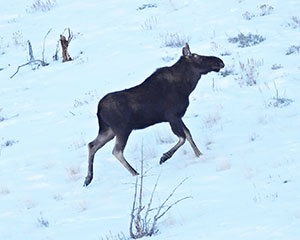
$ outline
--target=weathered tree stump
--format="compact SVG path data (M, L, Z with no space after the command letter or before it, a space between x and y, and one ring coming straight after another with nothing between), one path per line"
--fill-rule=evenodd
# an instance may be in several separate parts
M68 48L69 44L71 41L73 37L73 35L70 30L71 29L68 29L68 33L69 33L68 39L66 39L66 37L62 35L60 35L60 40L62 48L62 52L63 62L69 61L73 60L72 59L69 54L68 52Z

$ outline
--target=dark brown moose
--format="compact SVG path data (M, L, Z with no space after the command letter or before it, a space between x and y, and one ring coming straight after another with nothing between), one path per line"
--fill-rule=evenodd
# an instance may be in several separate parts
M174 65L157 69L152 75L139 85L128 89L107 94L99 101L97 114L99 126L99 133L95 140L88 144L89 153L88 162L88 173L85 179L84 186L88 186L91 182L93 178L93 162L95 153L109 141L116 137L115 145L113 149L112 153L134 177L139 173L127 162L123 155L123 152L130 134L134 129L142 129L161 122L169 122L173 132L179 139L178 143L167 152L163 154L160 160L160 164L171 158L178 148L182 146L187 138L196 156L199 157L201 153L194 142L189 130L185 125L182 120L189 104L189 96L196 86L202 75L213 71L217 72L225 66L222 60L213 56L202 56L191 52L188 43L182 50L183 55L180 58Z

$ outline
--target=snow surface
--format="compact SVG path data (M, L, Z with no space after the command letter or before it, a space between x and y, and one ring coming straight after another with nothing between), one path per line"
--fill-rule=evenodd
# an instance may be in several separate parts
M300 240L300 234L300 69L299 54L286 55L287 49L293 45L299 46L300 26L291 26L292 16L299 17L300 1L296 0L227 0L203 1L197 0L144 1L138 0L84 1L58 0L49 11L30 11L33 0L12 0L1 4L0 19L0 240L20 240L99 239L122 232L129 237L128 232L135 180L112 155L113 140L98 152L95 159L95 174L93 182L86 188L82 187L87 168L87 143L95 138L98 130L96 115L97 104L100 98L109 92L131 87L141 82L157 68L172 65L181 56L181 48L165 47L165 38L176 33L181 39L189 41L192 52L221 57L232 74L224 77L217 73L211 73L202 77L197 87L190 97L190 105L184 119L203 155L199 158L195 157L191 148L187 142L166 164L159 165L160 156L178 141L166 123L131 133L124 156L139 170L142 151L145 161L145 168L150 169L146 178L144 194L146 205L158 176L161 175L153 204L158 206L184 178L189 177L173 196L170 203L186 196L193 197L174 206L158 223L159 233L150 239L187 239ZM74 37L70 44L69 52L74 61L66 63L52 60L60 34L68 27L73 31ZM44 38L50 28L52 29L46 40L45 59L51 65L34 70L29 66L24 67L11 79L18 66L29 61L27 40L31 41L35 58L41 58ZM252 59L257 63L257 84L253 86L241 85L237 80L242 72L240 64ZM255 46L243 48L228 42L228 38L235 37L242 32L262 35L266 40ZM276 106L276 88L279 98L293 100L290 104ZM260 7L265 4L274 8L262 17ZM255 17L248 21L242 16L247 11ZM145 4L156 4L156 7L137 9ZM273 64L281 68L272 69Z

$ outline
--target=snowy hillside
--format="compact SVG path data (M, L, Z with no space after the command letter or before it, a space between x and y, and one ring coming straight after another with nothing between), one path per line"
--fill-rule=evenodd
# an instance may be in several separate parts
M135 179L111 154L114 140L97 152L95 159L93 182L86 188L82 187L87 169L87 144L96 137L98 130L96 114L97 103L106 93L131 87L140 83L158 68L174 64L181 55L182 44L188 41L192 52L220 57L225 62L225 69L218 73L210 73L202 77L190 98L190 105L184 119L203 155L197 159L188 142L166 163L159 165L160 156L172 147L177 141L168 124L164 123L131 133L124 156L139 171L143 154L145 168L148 172L144 184L144 197L146 205L158 177L160 177L153 201L153 207L160 205L183 179L188 178L176 191L169 203L188 196L193 197L176 204L158 223L158 233L150 239L165 240L199 239L212 240L222 239L241 240L300 240L300 81L300 0L217 0L213 1L195 0L144 0L79 1L63 0L12 0L1 4L0 17L0 239L4 240L117 239L117 235L122 233L129 238L129 226ZM60 34L67 35L66 28L71 28L74 36L68 49L73 61L62 63L60 50L58 62L53 60ZM44 36L51 29L45 41L45 60L49 66L24 66L11 78L19 66L29 61L27 40L31 42L35 59L42 59Z

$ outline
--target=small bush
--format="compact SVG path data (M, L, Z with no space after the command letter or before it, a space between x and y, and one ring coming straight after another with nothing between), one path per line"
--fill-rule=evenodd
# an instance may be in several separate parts
M136 9L138 10L142 10L150 8L157 8L157 4L153 4L149 3L148 4L144 4L141 6Z
M5 186L1 186L0 189L0 194L5 195L9 194L10 192L10 190Z
M269 15L273 12L274 8L271 6L267 4L264 4L260 6L259 9L260 9L259 16L264 16Z
M286 55L297 54L299 54L300 52L300 44L299 46L293 45L290 47L289 48L286 52Z
M243 15L242 13L242 17L246 20L250 20L255 17L255 14L253 14L248 11L246 11Z
M267 4L264 4L258 7L258 12L256 13L251 13L247 11L242 15L245 20L250 20L255 17L257 17L269 15L273 12L274 8L271 6Z
M117 234L113 234L110 230L109 234L104 237L101 237L100 240L128 240L131 238L124 236L126 235L122 232L121 232Z
M34 2L29 6L27 6L26 11L26 12L30 13L39 12L47 12L51 10L56 4L56 1L54 0L37 0Z
M49 226L49 221L45 219L42 215L42 213L40 213L40 217L38 217L37 222L37 226L43 228L48 228Z
M280 64L273 64L271 67L272 70L277 70L282 68L284 67Z
M152 17L146 19L142 25L141 26L142 29L147 31L152 30L154 29L157 24L157 18L152 16Z
M294 16L290 19L292 20L287 24L287 26L292 28L295 29L300 27L300 17L296 16Z
M294 101L291 99L279 97L274 97L269 101L268 106L269 107L273 107L280 108L285 107L291 104Z
M245 35L242 33L241 33L236 37L230 38L227 40L231 43L238 43L238 47L244 48L246 47L250 47L258 44L264 41L265 39L267 39L262 36L257 34L247 33L249 34Z
M173 34L168 33L164 35L161 35L161 37L163 40L163 47L179 48L184 46L186 45L184 44L189 42L189 37L188 37L183 34L181 35L177 33L173 33Z
M259 73L258 68L264 63L261 61L256 61L253 59L248 59L246 63L239 62L240 68L240 75L236 79L240 85L241 86L245 85L248 86L252 86L257 84L258 76L259 78Z

